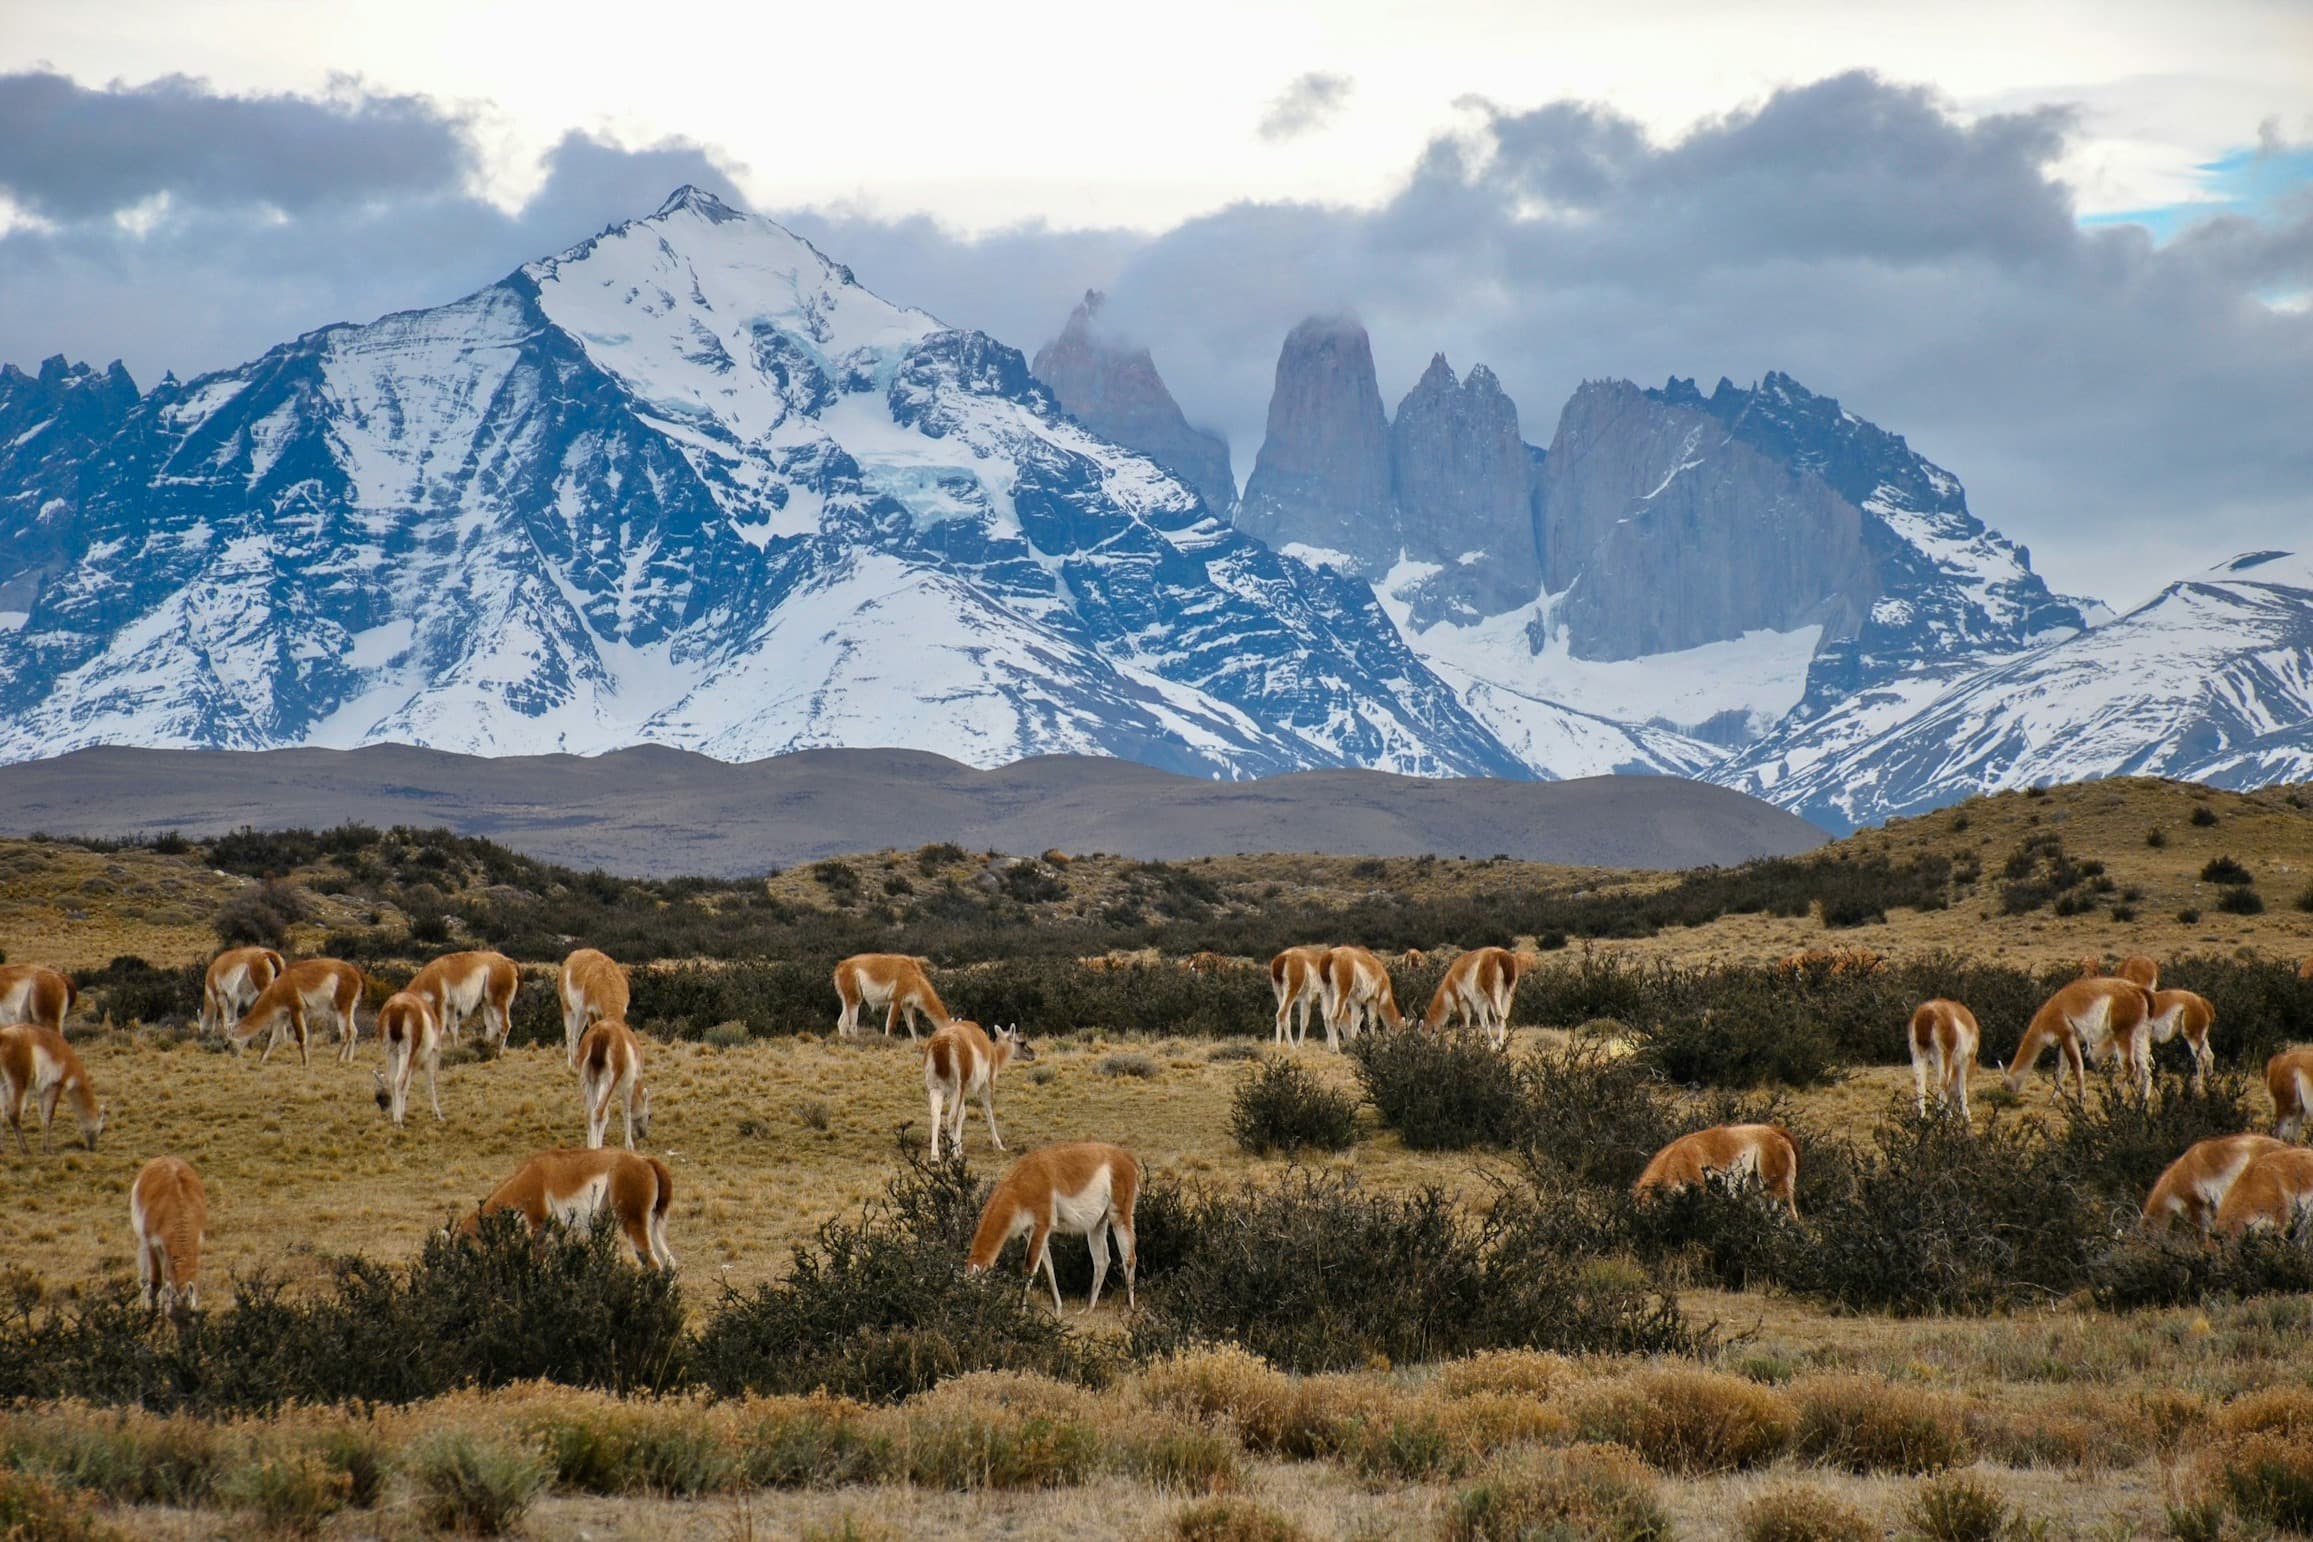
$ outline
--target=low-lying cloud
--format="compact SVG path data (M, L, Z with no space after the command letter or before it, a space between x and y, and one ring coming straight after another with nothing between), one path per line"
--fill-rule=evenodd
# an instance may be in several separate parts
M1323 127L1342 109L1355 88L1351 77L1314 70L1297 77L1271 103L1255 129L1262 140L1274 143L1287 142Z
M1148 345L1189 417L1227 433L1241 471L1257 450L1280 339L1305 314L1354 310L1372 330L1387 400L1407 390L1432 352L1493 366L1520 405L1527 438L1548 443L1559 405L1583 378L1791 374L1894 430L1966 479L1977 512L2032 545L2055 580L2126 602L2233 547L2292 544L2313 524L2313 446L2301 426L2313 389L2313 315L2268 301L2313 288L2313 207L2284 201L2261 219L2219 212L2160 245L2135 225L2082 227L2056 169L2076 128L2061 104L1968 119L1928 91L1857 72L1789 89L1660 143L1628 117L1594 103L1472 104L1465 130L1434 141L1378 207L1243 201L1159 234L1030 226L965 240L929 221L823 208L778 214L884 294L1034 351L1088 286L1108 291L1107 321ZM732 196L745 173L726 156L692 143L633 150L572 134L552 150L537 194L511 214L476 196L465 117L422 98L220 99L183 80L132 91L58 91L55 76L0 77L0 194L39 219L0 236L0 358L123 356L147 384L160 367L222 367L311 326L451 299L696 182ZM263 124L333 134L334 178L294 153L233 161ZM70 109L21 139L6 130L42 100ZM114 216L165 191L168 215L147 227Z

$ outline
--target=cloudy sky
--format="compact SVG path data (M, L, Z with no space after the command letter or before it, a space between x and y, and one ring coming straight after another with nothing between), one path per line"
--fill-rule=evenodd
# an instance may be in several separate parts
M1547 444L1564 396L1590 376L1752 378L1778 367L1900 433L1966 480L1976 512L2027 543L2057 585L2124 603L2233 549L2313 539L2313 13L2302 0L2053 3L1544 5L1511 0L1303 5L628 5L242 0L9 0L0 39L0 359L123 357L141 381L227 366L311 326L448 300L696 181L798 226L886 294L1033 350L1086 286L1110 290L1115 324L1148 343L1187 412L1229 436L1241 478L1257 450L1277 341L1304 313L1352 309L1372 328L1387 399L1407 390L1432 351L1493 365L1520 404L1527 437Z

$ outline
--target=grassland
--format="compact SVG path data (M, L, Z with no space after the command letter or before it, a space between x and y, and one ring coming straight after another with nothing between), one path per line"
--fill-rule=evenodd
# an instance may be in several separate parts
M138 1163L161 1150L185 1156L206 1176L212 1213L205 1273L213 1297L237 1275L309 1280L335 1252L401 1261L533 1150L579 1140L577 1093L557 1050L529 1046L444 1067L440 1125L415 1096L408 1128L394 1131L371 1102L372 1042L347 1066L317 1041L312 1065L221 1053L176 1028L119 1024L75 1035L113 1119L99 1151L0 1157L13 1217L7 1262L64 1293L130 1274L126 1194ZM1706 1368L1794 1398L1823 1377L1854 1374L1961 1421L1967 1458L2042 1535L2168 1535L2172 1507L2223 1481L2229 1401L2274 1385L2313 1386L2302 1346L2313 1308L2303 1296L2114 1315L2072 1299L2001 1317L1910 1320L1834 1313L1770 1292L1687 1291L1689 1316L1720 1325ZM2313 915L2292 902L2313 884L2313 815L2288 791L2241 796L2140 781L1993 798L1853 837L1831 859L1940 857L1981 876L1957 883L1948 905L1829 932L1818 918L1729 913L1702 925L1572 946L1669 964L1757 962L1824 945L2052 967L2087 956L2223 952L2287 959L2313 953ZM674 1167L678 1198L669 1234L695 1302L783 1277L792 1248L879 1193L894 1164L894 1140L924 1138L920 1065L903 1039L652 1043L653 1147ZM1436 1533L1499 1441L1485 1439L1457 1460L1420 1472L1341 1454L1293 1460L1246 1441L1224 1482L1161 1481L1097 1466L1048 1489L884 1473L871 1483L663 1498L550 1491L528 1517L533 1533L709 1536L1162 1533L1203 1487L1228 1488L1317 1537ZM1237 1046L1206 1039L1127 1037L1096 1023L1028 1023L1040 1055L999 1082L998 1118L1013 1151L1071 1137L1121 1140L1159 1171L1206 1186L1273 1177L1286 1164L1244 1156L1227 1135L1230 1094L1249 1070ZM168 966L206 958L213 914L255 882L208 866L199 853L0 842L0 950L82 971L128 953ZM1217 895L1215 924L1274 904L1350 904L1377 891L1440 900L1484 889L1649 894L1676 879L1507 864L1246 857L1186 865ZM1883 1532L1902 1530L1924 1476L1827 1464L1788 1441L1743 1471L1699 1474L1659 1460L1646 1481L1678 1536L1729 1536L1745 1503L1794 1481L1831 1493ZM2098 861L2135 916L2002 912L2001 863L2028 839L2053 832L2074 857ZM1410 1151L1365 1108L1352 1150L1316 1161L1392 1191L1434 1185L1482 1208L1504 1157ZM1875 1065L1790 1098L1815 1127L1861 1133L1911 1081L1907 1069ZM1082 856L1054 865L1066 890L1022 923L1085 925L1135 894L1134 864ZM406 924L408 895L336 886L300 871L313 910L294 940L310 950L332 931ZM1537 1403L1560 1411L1544 1447L1585 1436L1584 1400L1661 1368L1622 1359L1578 1364ZM432 1423L505 1427L531 1392L494 1394L391 1414L390 1443ZM218 1509L113 1504L99 1517L151 1536L215 1535ZM1433 1407L1435 1371L1409 1367L1349 1379L1408 1418ZM2218 855L2249 866L2267 907L2254 916L2221 913L2201 872ZM873 905L879 873L970 882L982 859L958 852L945 875L901 853L852 860ZM794 911L841 906L837 885L801 869L771 878L763 892ZM399 1534L419 1526L405 1485L382 1510L337 1516L331 1534ZM1322 1080L1354 1088L1347 1062L1313 1045L1299 1053ZM1090 1421L1155 1395L1128 1376ZM480 882L435 897L447 908L490 897ZM986 1127L975 1109L966 1147L987 1166ZM1090 1334L1119 1333L1122 1314L1106 1303ZM2160 1399L2173 1391L2191 1405L2169 1421Z

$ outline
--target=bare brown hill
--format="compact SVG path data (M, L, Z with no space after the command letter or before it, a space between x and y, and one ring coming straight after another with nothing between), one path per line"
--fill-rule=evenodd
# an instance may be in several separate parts
M606 755L478 758L399 745L346 750L215 752L104 747L0 768L0 833L117 836L176 830L195 836L242 828L324 827L346 822L443 826L561 864L633 874L735 876L846 853L948 842L1015 853L1104 851L1151 861L1264 851L1370 856L1496 856L1574 866L1672 870L1809 851L1829 838L1802 820L1739 793L1673 778L1604 777L1554 783L1405 777L1366 771L1319 771L1237 783L1197 780L1110 758L1042 757L983 772L929 753L897 750L815 750L739 765L651 746Z

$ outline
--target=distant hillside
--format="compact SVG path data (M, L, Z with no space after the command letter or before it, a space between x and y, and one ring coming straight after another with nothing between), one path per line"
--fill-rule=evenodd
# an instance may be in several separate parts
M945 842L1015 853L1104 851L1153 861L1248 852L1508 857L1575 866L1676 870L1814 850L1828 838L1803 820L1739 793L1672 778L1602 777L1555 783L1478 779L1431 780L1364 771L1319 771L1241 782L1205 781L1105 757L1042 757L983 772L926 752L820 749L738 765L657 747L601 755L482 758L394 745L360 749L217 752L102 747L0 768L0 832L117 836L174 829L188 833L357 823L441 825L553 861L632 874L737 876L845 853Z

